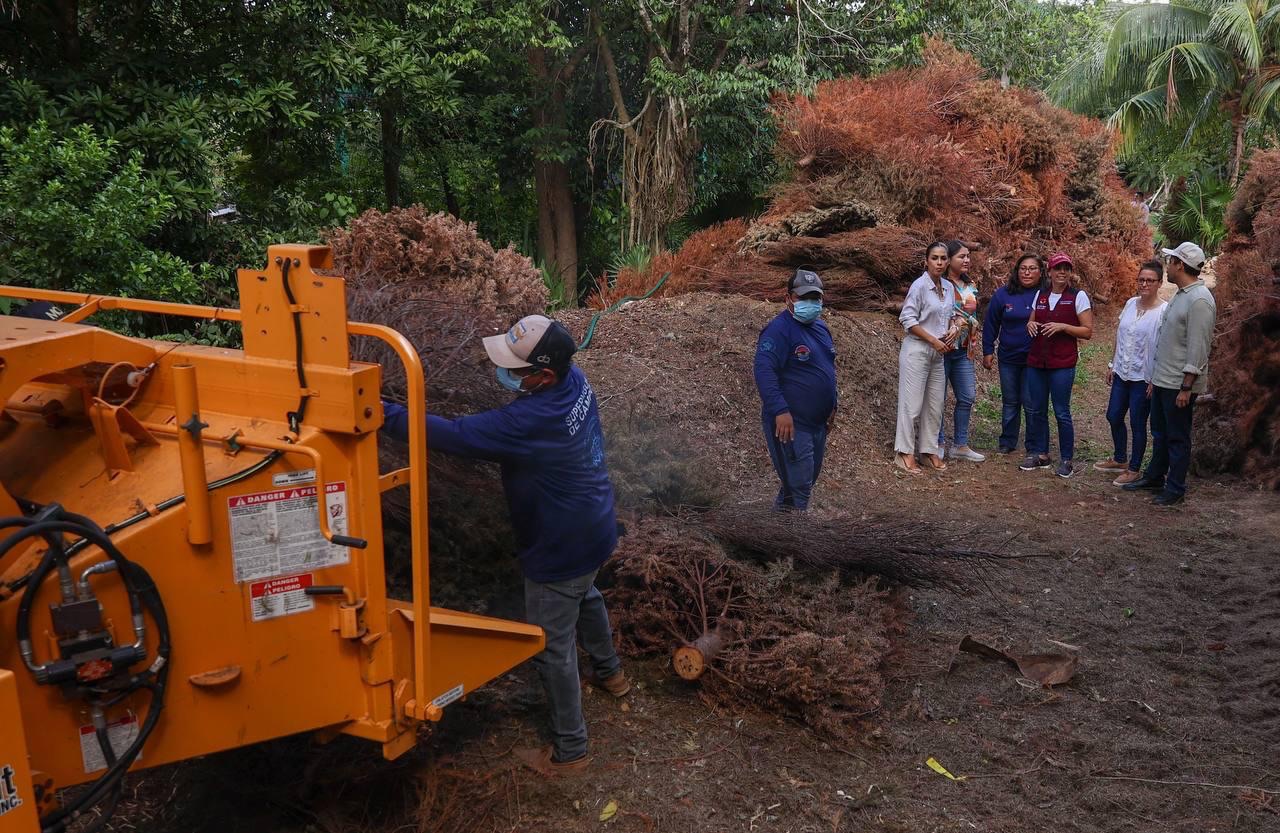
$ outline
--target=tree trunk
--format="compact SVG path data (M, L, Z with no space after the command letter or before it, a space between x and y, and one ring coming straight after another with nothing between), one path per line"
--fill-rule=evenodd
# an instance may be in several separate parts
M1229 174L1229 179L1232 186L1238 185L1244 152L1244 143L1245 121L1242 113L1236 112L1231 115L1234 135L1233 154Z
M718 627L701 635L693 642L675 649L672 662L673 667L682 679L692 681L700 678L709 664L722 651L724 644L724 636Z
M400 169L403 152L402 133L398 123L396 109L393 103L384 101L380 107L381 131L381 146L385 201L388 209L400 206Z
M460 208L456 194L451 185L448 175L447 167L442 161L437 158L436 162L440 178L447 209L450 214L458 219L462 219Z
M79 16L79 0L57 0L54 5L63 60L71 67L79 67L81 60L81 40Z
M572 305L577 304L578 250L574 204L569 167L565 162L546 158L534 158L533 165L538 211L538 254L545 268L563 282L565 301ZM554 69L547 64L545 49L531 49L527 52L535 84L535 101L532 111L535 130L553 142L568 131L565 82L572 70Z

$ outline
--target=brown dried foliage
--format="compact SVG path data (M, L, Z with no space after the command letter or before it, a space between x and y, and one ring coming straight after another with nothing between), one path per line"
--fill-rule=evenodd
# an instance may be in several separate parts
M383 212L371 209L353 220L349 227L328 233L336 268L346 279L349 318L386 325L405 335L421 355L426 369L428 404L433 413L457 414L498 406L504 399L479 339L503 330L520 317L545 311L548 296L539 271L529 259L509 248L496 250L477 235L475 226L444 213L429 214L420 205ZM434 561L509 548L505 506L491 472L477 464L432 454L431 519ZM406 393L401 362L390 349L371 339L354 339L352 359L382 364L384 396L403 401ZM388 491L383 504L390 520L404 526L408 520L407 488ZM395 443L382 443L380 450L383 470L407 465L407 449Z
M922 269L925 241L956 238L983 244L986 255L974 274L994 287L1022 251L1069 251L1081 264L1080 284L1105 305L1128 297L1134 265L1151 251L1151 234L1114 168L1115 135L1101 123L1054 107L1036 92L1005 88L985 78L974 60L940 41L929 42L925 66L871 78L844 78L820 83L811 96L775 96L773 108L778 125L777 154L794 175L776 189L768 209L744 235L744 255L718 283L704 288L775 299L782 293L772 282L800 267L812 267L850 286L826 297L830 306L855 309L893 309L893 300ZM856 233L887 249L882 255L856 243ZM649 274L632 277L635 284L651 284L660 264L657 259Z
M416 346L426 365L430 399L438 404L474 405L475 390L488 390L492 385L477 385L480 376L489 372L476 337L499 332L524 315L545 311L548 295L540 273L530 260L509 248L496 251L477 234L474 226L445 213L429 214L419 205L382 212L372 208L353 220L349 228L332 230L328 236L336 267L346 278L350 318L388 325L405 335ZM403 397L403 380L397 360L377 343L358 342L353 358L383 363L385 389Z
M858 717L879 707L886 682L886 667L893 658L896 640L905 632L907 617L904 607L870 581L845 585L834 570L815 576L797 572L785 561L762 566L735 561L707 534L674 520L643 519L623 538L611 565L616 584L609 593L610 608L624 652L633 655L666 652L716 627L725 635L726 645L700 681L701 695L712 703L729 706L760 705L800 719L822 733L840 737L852 734Z
M1214 397L1203 402L1195 424L1193 451L1198 469L1233 472L1273 489L1280 489L1280 151L1259 151L1251 158L1249 171L1227 211L1229 236L1216 263L1218 324L1211 361L1210 385Z

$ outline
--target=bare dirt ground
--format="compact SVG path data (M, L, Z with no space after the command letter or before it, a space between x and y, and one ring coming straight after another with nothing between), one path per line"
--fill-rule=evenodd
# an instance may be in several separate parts
M302 737L210 757L137 777L111 829L157 831L899 831L1080 831L1280 831L1280 766L1270 753L1280 740L1280 589L1275 579L1280 498L1239 483L1192 479L1190 500L1177 510L1156 510L1145 497L1122 493L1088 465L1110 453L1103 376L1111 345L1105 336L1086 348L1074 398L1081 471L1071 480L1018 471L1016 456L997 456L919 479L894 476L889 445L895 398L897 323L883 316L854 315L834 323L841 363L842 420L831 441L815 512L909 516L923 523L991 530L1008 537L1010 550L1047 556L1015 563L988 592L968 596L916 591L908 599L915 618L881 710L861 720L852 742L835 743L767 712L712 710L658 658L628 664L637 686L623 702L589 689L584 699L595 759L590 773L551 781L514 765L512 748L536 745L545 716L536 678L525 667L451 708L431 739L396 763L384 764L370 746L345 738L323 748ZM595 383L611 433L637 421L684 439L679 452L710 466L738 500L769 500L775 488L764 457L749 367L756 331L776 310L763 304L695 296L622 311L631 324L606 322L582 363ZM1049 691L1036 687L1005 666L955 651L964 634L1023 651L1054 649L1051 640L1079 648L1081 664L1072 682ZM981 373L974 446L989 452L999 428L995 373ZM732 436L732 456L712 460L697 430ZM950 780L925 765L932 757L960 780ZM702 333L709 320L724 332Z

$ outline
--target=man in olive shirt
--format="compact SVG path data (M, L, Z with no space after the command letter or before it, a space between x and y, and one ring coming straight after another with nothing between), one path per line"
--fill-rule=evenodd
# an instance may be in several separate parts
M1161 249L1167 260L1166 276L1179 288L1163 313L1156 348L1147 373L1148 390L1151 400L1152 458L1141 478L1122 487L1126 490L1160 490L1152 503L1166 508L1182 502L1186 491L1186 477L1190 462L1192 416L1196 397L1206 390L1210 349L1216 322L1216 304L1212 295L1199 276L1205 257L1203 250L1193 243L1184 242L1175 249Z

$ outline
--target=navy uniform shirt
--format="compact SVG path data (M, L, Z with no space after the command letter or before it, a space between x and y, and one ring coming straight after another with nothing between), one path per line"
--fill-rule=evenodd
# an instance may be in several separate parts
M499 462L523 574L531 580L542 583L562 581L582 576L600 567L611 555L618 541L614 494L605 464L604 443L596 397L583 371L573 365L565 379L550 389L517 396L509 404L496 409L452 420L428 415L428 448L465 457ZM384 433L402 441L408 441L408 409L384 402Z
M824 426L837 406L834 344L828 327L820 318L808 324L797 321L790 310L784 310L765 327L758 340L754 363L754 376L762 402L762 417L769 423L780 413L790 412L796 425L811 430Z

